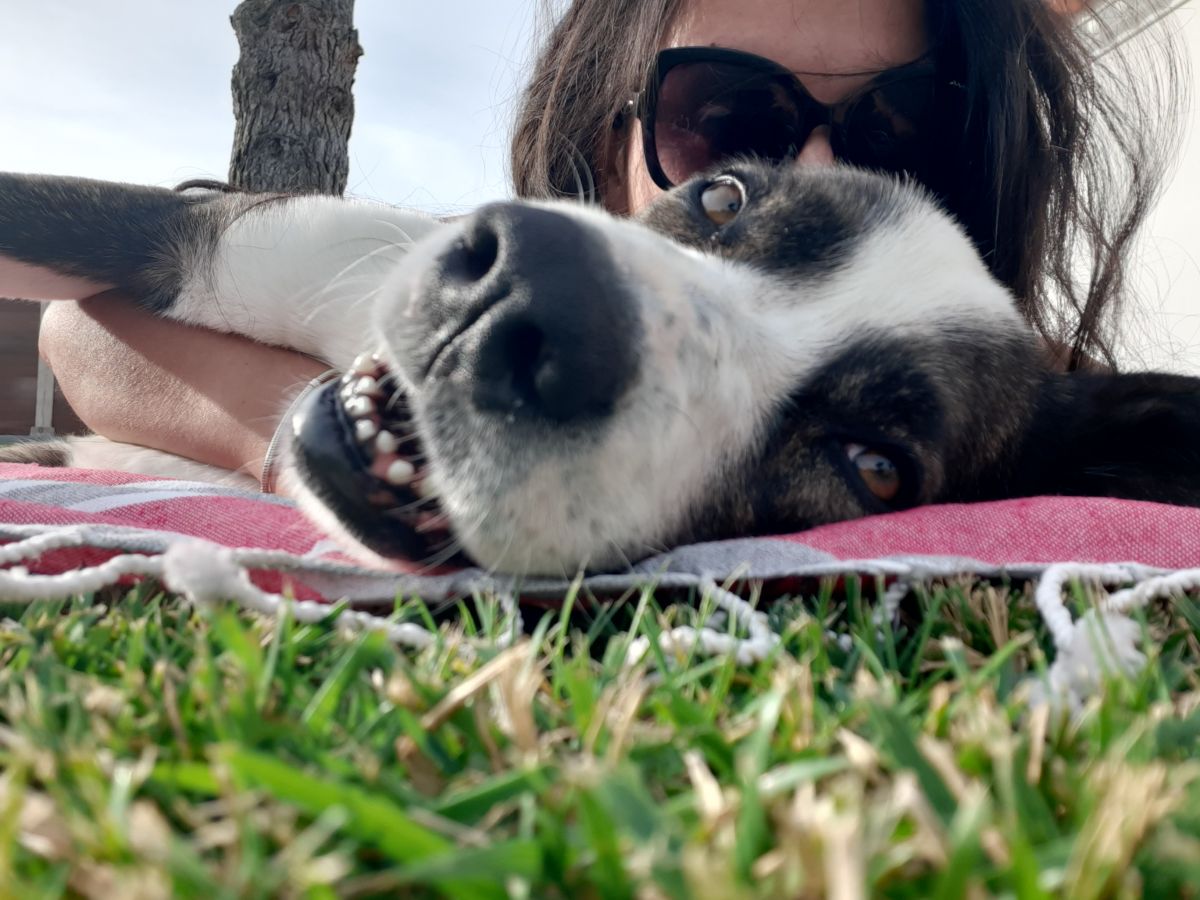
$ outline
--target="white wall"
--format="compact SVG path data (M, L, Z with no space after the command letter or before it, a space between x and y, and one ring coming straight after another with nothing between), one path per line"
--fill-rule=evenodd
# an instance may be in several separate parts
M1146 227L1134 275L1138 302L1128 304L1124 333L1127 346L1123 362L1125 366L1149 367L1200 374L1200 90L1193 85L1185 144L1173 177ZM1172 30L1177 31L1189 54L1194 82L1200 74L1200 5L1194 0L1169 18Z

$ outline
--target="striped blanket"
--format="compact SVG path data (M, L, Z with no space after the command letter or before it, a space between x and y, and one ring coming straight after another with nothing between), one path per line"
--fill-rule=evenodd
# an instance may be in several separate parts
M696 587L701 581L759 583L782 592L806 580L851 573L910 581L957 574L1034 578L1056 562L1135 564L1140 571L1200 568L1200 510L1109 499L1043 497L981 504L936 506L816 528L799 534L708 543L684 547L644 560L625 573L590 576L584 586L597 596L615 596L651 582L664 589ZM420 596L432 602L482 589L517 591L522 597L549 602L562 597L570 583L559 579L527 579L519 583L475 569L424 570L416 561L387 572L359 564L314 527L288 501L205 484L170 481L120 473L0 464L0 544L56 532L72 536L33 559L7 560L35 574L57 574L97 564L119 554L159 554L185 537L239 550L254 583L265 591L286 592L300 599L329 601L343 598L359 604L390 603L398 596Z

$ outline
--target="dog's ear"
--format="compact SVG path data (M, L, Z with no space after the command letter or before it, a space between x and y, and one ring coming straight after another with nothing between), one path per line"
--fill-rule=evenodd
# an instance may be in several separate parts
M153 309L167 306L178 291L178 273L172 269L172 243L180 220L212 194L196 195L163 189L64 177L0 173L0 297L40 300L79 299L114 288L123 290Z
M1014 497L1050 494L1120 497L1200 507L1200 378L1153 373L1120 374L1081 373L1047 376L1042 385L1029 430L1008 476L1007 494Z

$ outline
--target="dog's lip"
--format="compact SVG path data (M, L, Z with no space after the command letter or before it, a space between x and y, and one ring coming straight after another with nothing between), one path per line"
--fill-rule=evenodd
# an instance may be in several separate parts
M421 373L421 383L428 382L434 375L440 363L464 337L496 304L492 302L485 302L477 305L473 308L448 332L447 336L436 345Z
M435 498L419 495L413 488L414 480L394 485L372 470L374 461L355 435L355 421L347 411L342 395L351 376L326 385L311 394L296 413L292 423L292 457L305 486L332 512L352 537L372 552L387 558L425 561L444 551L450 539Z

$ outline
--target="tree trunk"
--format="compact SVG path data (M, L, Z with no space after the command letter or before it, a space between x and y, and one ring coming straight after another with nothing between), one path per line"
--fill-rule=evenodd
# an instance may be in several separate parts
M236 125L229 180L234 187L255 192L343 193L348 175L348 146L354 111L352 90L358 59L362 52L353 23L353 0L242 0L230 18L239 43L240 56L232 75L233 107Z

